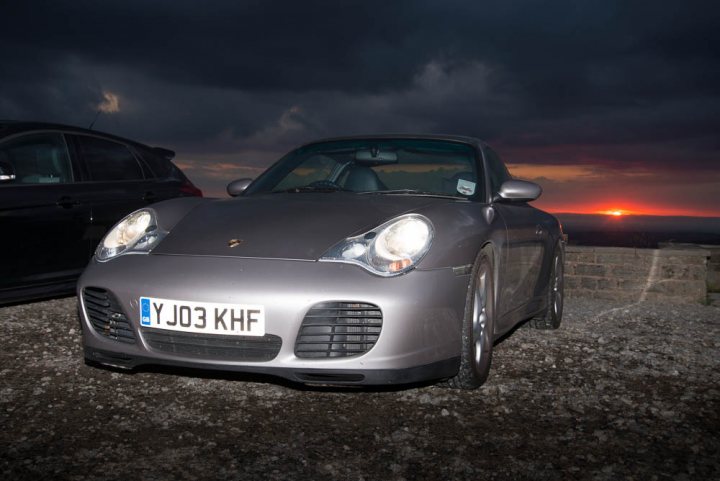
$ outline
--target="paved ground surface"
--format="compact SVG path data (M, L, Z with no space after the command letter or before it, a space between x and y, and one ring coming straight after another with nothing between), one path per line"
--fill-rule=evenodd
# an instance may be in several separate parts
M562 329L552 332L519 329L496 347L493 372L486 386L473 392L454 391L431 385L386 391L309 389L265 379L187 371L148 371L128 375L87 366L82 361L74 298L0 308L2 347L0 369L0 478L5 479L96 479L100 480L173 479L338 479L363 480L518 479L720 479L720 308L700 305L683 306L643 304L621 307L590 300L569 300Z

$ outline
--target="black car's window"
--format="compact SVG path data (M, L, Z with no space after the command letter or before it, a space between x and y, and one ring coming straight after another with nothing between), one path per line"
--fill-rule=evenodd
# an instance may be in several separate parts
M0 185L11 184L52 184L73 182L73 176L71 162L63 135L59 133L43 133L26 135L10 140L0 145L0 161L10 166L15 176L14 180L0 183Z
M149 166L155 178L162 179L181 179L181 175L177 167L169 160L154 154L143 150L141 153L143 159Z
M491 149L486 147L484 151L488 167L488 174L490 182L492 195L494 195L500 190L501 184L512 178L507 169L496 153Z
M476 152L474 147L465 143L431 139L359 139L325 142L302 147L288 154L258 179L247 191L246 195L265 192L283 192L289 190L309 191L315 189L329 190L333 189L364 193L370 193L439 195L466 198L475 198L483 195L483 180L478 173Z
M91 181L122 181L143 179L143 173L141 167L133 154L125 145L115 142L95 137L85 136L77 136L79 149L87 167Z

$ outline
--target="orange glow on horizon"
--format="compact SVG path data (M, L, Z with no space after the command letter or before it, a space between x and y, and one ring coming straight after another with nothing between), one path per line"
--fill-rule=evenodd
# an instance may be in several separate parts
M606 215L616 217L620 217L625 215L629 215L637 213L628 209L615 207L615 208L606 209L595 212L594 213Z
M539 201L533 204L540 209L553 213L574 214L594 214L605 215L618 218L635 215L658 216L679 216L702 217L720 217L719 213L714 211L703 211L658 205L659 206L633 205L635 204L624 203L622 208L618 207L607 208L607 204L603 205L594 204L580 205L574 205L570 208L563 205L544 205Z
M532 204L541 209L555 214L583 214L606 215L619 219L636 215L653 216L720 217L720 207L716 201L708 201L705 206L697 201L700 192L710 199L717 195L711 191L720 184L720 174L711 172L682 176L674 183L676 173L639 167L618 169L610 167L599 161L597 163L557 164L511 163L507 166L513 176L539 183L547 193ZM625 197L629 191L634 198Z

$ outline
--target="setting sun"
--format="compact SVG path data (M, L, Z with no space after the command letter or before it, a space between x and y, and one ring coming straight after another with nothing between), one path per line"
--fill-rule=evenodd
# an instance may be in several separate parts
M622 216L628 213L627 211L619 209L609 209L599 212L602 214L618 217Z

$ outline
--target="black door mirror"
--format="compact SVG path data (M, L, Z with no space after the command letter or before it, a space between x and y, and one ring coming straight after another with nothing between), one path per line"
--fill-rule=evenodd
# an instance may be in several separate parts
M12 165L8 162L4 161L0 161L0 183L5 182L10 182L15 180L16 178L15 172Z
M226 189L228 194L232 197L238 196L244 192L251 183L253 179L247 178L235 180L228 184Z

